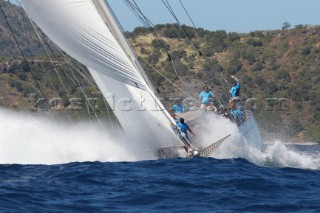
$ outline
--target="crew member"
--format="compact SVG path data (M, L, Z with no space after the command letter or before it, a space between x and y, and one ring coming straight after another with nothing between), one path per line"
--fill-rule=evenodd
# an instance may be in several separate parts
M194 135L195 137L195 135L187 124L185 123L183 118L180 118L180 124L179 122L178 126L180 129L180 130L185 136L188 141L189 142L190 142L188 134L188 131Z
M180 101L176 100L175 103L171 109L172 110L176 113L174 114L178 114L178 115L183 113L185 110L184 106L182 105Z
M232 78L235 80L233 85L229 91L231 94L231 99L239 99L240 93L240 83L238 79L233 75L231 75L231 79Z
M206 110L210 109L210 105L212 104L212 100L214 96L214 95L211 90L210 92L207 86L205 86L204 85L203 90L199 95L199 100L201 104L201 109L205 109Z

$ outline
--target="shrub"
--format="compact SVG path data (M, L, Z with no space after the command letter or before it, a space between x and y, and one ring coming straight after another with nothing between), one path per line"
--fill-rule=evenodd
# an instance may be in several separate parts
M231 42L232 41L240 40L240 35L239 37L238 33L234 32L232 32L228 34L228 38Z
M301 53L304 55L309 55L311 52L311 47L306 47L304 48L303 48Z
M263 46L263 42L259 39L258 39L252 38L254 39L250 39L248 42L248 44L253 46L255 47L259 46L257 47Z
M18 78L23 81L26 81L27 79L27 74L24 72L19 72L18 74Z
M19 92L23 91L24 88L23 87L21 83L22 82L16 81L14 85L18 92L19 90Z
M157 49L161 49L162 48L166 50L169 50L170 48L170 47L164 40L160 39L159 40L157 39L153 39L152 42L152 46Z

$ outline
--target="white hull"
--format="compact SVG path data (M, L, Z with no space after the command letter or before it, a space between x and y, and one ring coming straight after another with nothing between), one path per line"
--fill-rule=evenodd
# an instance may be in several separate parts
M253 115L252 112L248 111L245 112L248 114L248 119L245 121L238 127L240 132L246 139L249 143L259 148L262 146L263 142L259 131L257 126Z

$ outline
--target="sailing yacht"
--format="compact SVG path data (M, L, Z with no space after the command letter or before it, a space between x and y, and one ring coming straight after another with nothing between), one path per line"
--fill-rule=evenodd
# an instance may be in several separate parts
M89 71L108 103L113 109L113 111L126 135L131 138L133 143L138 143L142 140L150 145L152 151L158 154L158 158L198 156L203 151L194 146L187 144L183 136L173 130L170 123L175 123L171 116L159 100L153 87L144 70L138 61L134 51L129 44L120 28L116 18L108 4L103 0L48 0L44 1L34 0L21 0L22 6L28 15L50 39L64 51L72 57L87 67ZM254 142L258 145L262 143L261 138L252 114L248 112L250 114L245 121L239 127L240 132L249 140Z

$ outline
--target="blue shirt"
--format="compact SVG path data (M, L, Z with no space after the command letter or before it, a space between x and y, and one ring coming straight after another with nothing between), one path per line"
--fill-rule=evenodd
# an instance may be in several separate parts
M209 104L212 99L213 95L214 94L210 91L206 92L207 91L202 91L199 95L200 100L201 98L201 103L204 104Z
M184 111L184 106L181 104L175 104L171 109L175 111L175 113L177 113L182 114Z
M232 98L239 96L240 88L240 83L237 83L237 85L232 87L229 91L230 91Z
M181 131L182 132L186 134L187 134L187 131L189 127L186 123L179 123L178 125Z

